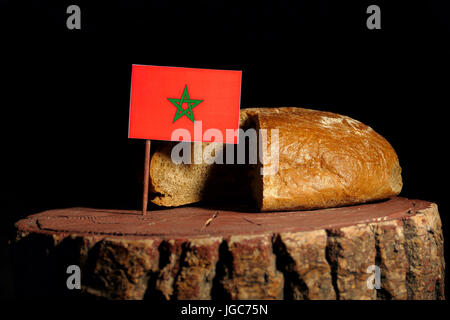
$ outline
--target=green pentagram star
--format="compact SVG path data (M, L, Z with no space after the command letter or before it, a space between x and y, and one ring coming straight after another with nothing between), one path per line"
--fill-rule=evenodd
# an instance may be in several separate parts
M168 99L177 109L173 122L174 122L180 118L184 115L186 115L191 121L195 122L193 111L192 109L201 103L204 100L198 100L190 99L187 87L187 85L186 84L181 98L182 99L168 98ZM185 109L181 108L183 103L187 103L188 107Z

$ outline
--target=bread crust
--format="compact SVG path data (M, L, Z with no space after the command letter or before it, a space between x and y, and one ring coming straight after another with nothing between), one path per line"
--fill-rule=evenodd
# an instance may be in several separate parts
M270 129L279 129L279 170L274 174L262 176L262 198L259 204L261 211L294 210L334 207L384 199L399 194L402 188L401 169L397 155L389 142L367 125L351 118L333 113L299 108L284 107L271 109L259 108L243 109L247 117L257 117L258 129L267 129L270 137ZM268 138L269 149L272 139ZM262 166L267 167L270 163Z

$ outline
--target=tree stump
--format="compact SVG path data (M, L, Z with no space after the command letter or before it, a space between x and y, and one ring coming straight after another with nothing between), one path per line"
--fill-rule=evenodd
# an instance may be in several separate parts
M444 299L444 260L441 222L436 204L424 201L396 197L382 202L347 207L308 211L258 213L191 207L151 211L144 217L139 211L104 210L83 208L52 210L32 215L16 223L17 237L13 247L18 295L43 296L77 295L113 299L381 299ZM66 285L68 265L78 265L81 270L81 290L68 290ZM373 274L372 265L379 266L381 273L381 289L370 289L368 283Z

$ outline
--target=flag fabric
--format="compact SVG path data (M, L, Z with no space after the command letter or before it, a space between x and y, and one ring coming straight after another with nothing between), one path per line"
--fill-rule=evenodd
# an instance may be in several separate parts
M172 67L133 65L132 70L129 121L129 138L133 138L157 140L172 140L172 133L177 129L186 129L190 134L190 140L174 137L175 141L203 141L210 142L215 139L204 138L203 133L210 129L215 129L220 131L225 140L227 129L237 130L239 126L240 94L241 90L241 71ZM194 125L199 125L201 120L202 134L194 134ZM236 136L232 142L237 143Z

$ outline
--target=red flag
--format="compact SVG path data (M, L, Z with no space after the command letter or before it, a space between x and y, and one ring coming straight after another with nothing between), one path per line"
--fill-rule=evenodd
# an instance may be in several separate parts
M239 126L239 119L241 80L241 71L171 67L132 65L132 71L129 124L129 138L184 141L202 141L210 142L215 139L204 137L204 133L209 129L216 129L220 131L225 143L227 129L237 130ZM177 129L186 129L190 135L190 140L182 139L178 137L172 138L172 132ZM197 132L201 121L202 133ZM233 141L226 142L238 143L236 135ZM194 134L194 125L196 125L196 134Z

